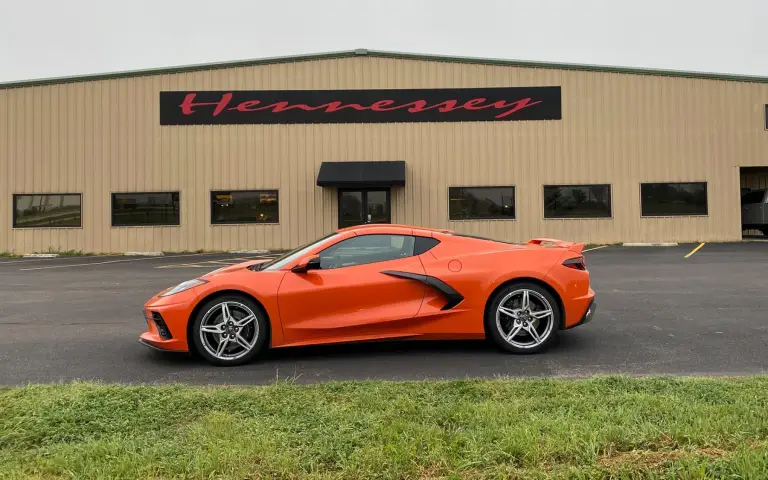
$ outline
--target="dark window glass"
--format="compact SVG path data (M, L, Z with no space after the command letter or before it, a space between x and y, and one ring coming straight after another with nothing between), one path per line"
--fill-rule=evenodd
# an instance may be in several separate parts
M320 252L321 269L332 269L380 262L413 256L415 240L414 236L375 234L357 236L340 242Z
M560 185L558 186L544 186L544 218L611 218L611 190L610 185Z
M56 227L81 227L82 215L81 194L26 194L13 196L14 209L13 214L13 228Z
M515 190L513 186L505 186L503 187L449 187L449 220L480 219L515 219Z
M757 191L750 192L742 196L742 202L741 200L742 205L757 204L763 203L763 201L765 194L765 190L759 190Z
M707 215L708 211L707 204L707 184L703 182L690 183L647 183L641 184L641 207L643 216L662 216Z
M211 223L216 224L243 223L278 223L279 217L278 190L255 190L253 191L219 191L211 193Z
M141 193L112 193L112 226L145 226L180 225L180 219L179 192L143 192Z
M437 239L428 237L419 237L415 237L414 255L420 255L428 251L440 243Z

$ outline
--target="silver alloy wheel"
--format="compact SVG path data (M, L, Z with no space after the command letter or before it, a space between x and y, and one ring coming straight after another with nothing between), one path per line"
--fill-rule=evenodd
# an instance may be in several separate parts
M528 289L518 289L505 296L498 306L496 313L496 322L497 328L502 337L512 346L523 349L533 348L543 343L550 335L554 326L554 311L548 300L537 291Z
M236 301L225 301L214 306L208 310L201 321L199 335L203 346L207 352L218 359L229 361L238 359L249 353L254 347L258 339L259 327L256 315L248 306Z

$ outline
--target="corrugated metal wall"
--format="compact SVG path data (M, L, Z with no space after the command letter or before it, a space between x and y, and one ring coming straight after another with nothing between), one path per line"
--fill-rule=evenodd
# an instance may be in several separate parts
M96 252L214 250L294 247L337 228L336 191L314 186L321 161L406 160L407 187L393 190L393 221L455 230L518 241L539 235L591 242L646 241L710 241L739 239L739 165L768 165L768 132L764 131L763 110L768 101L768 85L709 80L363 57L358 57L0 90L0 251L84 250ZM433 88L562 85L564 120L484 123L312 125L269 125L160 127L158 99L160 90ZM11 197L12 193L83 193L83 229L11 229ZM211 226L209 192L213 189L280 189L280 225ZM181 191L181 227L110 227L110 192ZM709 211L708 217L640 218L639 183L647 181L708 181ZM612 184L613 219L543 220L543 184L604 183ZM516 185L517 220L448 222L448 185Z

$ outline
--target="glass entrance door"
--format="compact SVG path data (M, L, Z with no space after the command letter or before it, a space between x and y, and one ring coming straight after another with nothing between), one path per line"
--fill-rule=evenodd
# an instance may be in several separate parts
M391 223L390 189L359 189L357 190L339 190L339 202L338 206L339 216L339 228L344 228L357 225L369 223Z

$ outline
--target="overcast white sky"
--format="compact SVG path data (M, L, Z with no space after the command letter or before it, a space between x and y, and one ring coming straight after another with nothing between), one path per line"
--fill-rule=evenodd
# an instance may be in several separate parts
M768 76L768 0L319 0L0 0L0 81L105 72L363 48L423 53L718 72Z

